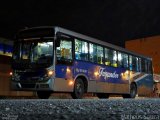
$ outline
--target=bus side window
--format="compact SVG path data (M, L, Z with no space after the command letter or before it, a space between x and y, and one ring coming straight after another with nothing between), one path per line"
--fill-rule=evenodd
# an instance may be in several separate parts
M82 47L81 60L89 61L88 60L88 43L83 41L82 42Z
M109 50L109 59L111 63L112 68L113 67L117 67L117 51L113 50Z
M139 71L149 73L153 73L152 66L152 61L146 60L148 59L140 58L139 59Z
M138 58L134 56L132 56L132 62L133 70L139 72L139 71Z
M72 60L72 42L67 40L61 40L60 47L57 47L57 54L56 52L57 56L57 59L60 60Z
M145 64L145 59L142 58L141 61L141 68L142 72L146 72L146 66L145 68L146 64L145 66L146 62Z
M118 52L118 67L123 67L123 60L122 53L120 52Z
M117 67L117 52L114 50L110 50L112 49L105 48L105 65L112 66L113 67Z
M150 61L148 61L148 73L151 73L149 74L153 73L152 70L152 62Z
M80 60L81 59L80 54L82 50L81 49L81 45L82 47L81 42L81 41L77 39L75 39L75 59Z
M111 65L111 61L109 59L109 49L107 48L105 48L105 65L110 66Z
M103 64L104 55L103 52L103 47L99 46L97 46L97 58L98 64Z
M75 39L75 59L80 60L88 61L88 43L77 39Z
M133 70L132 61L132 57L133 56L129 55L129 70Z
M97 63L97 45L91 43L89 44L89 48L90 60L92 62Z
M142 67L141 63L141 59L140 57L138 63L139 61L139 71L142 72Z
M138 57L136 57L136 71L139 72L140 72L138 60Z
M118 67L127 68L128 68L128 55L124 53L118 52Z
M123 61L122 63L124 68L128 68L129 67L128 64L129 63L128 59L128 55L127 54L123 54L122 58L123 58L122 62Z
M148 69L148 62L145 58L145 71L147 74L149 70Z

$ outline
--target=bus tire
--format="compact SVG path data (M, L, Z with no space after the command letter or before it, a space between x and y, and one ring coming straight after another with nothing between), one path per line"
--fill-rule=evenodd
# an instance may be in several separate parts
M74 89L72 93L71 94L72 98L75 99L81 99L83 97L84 91L84 83L81 78L77 78L74 85Z
M109 98L109 94L105 93L98 93L96 94L99 99L105 99Z
M122 95L124 99L125 98L135 98L137 93L137 87L135 83L131 83L130 88L130 94L126 94Z
M48 99L50 97L51 93L52 92L44 91L37 91L37 94L38 98L43 99Z

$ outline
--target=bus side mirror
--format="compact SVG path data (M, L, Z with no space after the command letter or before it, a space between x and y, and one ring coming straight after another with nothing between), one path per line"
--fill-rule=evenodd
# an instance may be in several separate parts
M55 41L55 45L56 47L60 47L60 40L59 39Z

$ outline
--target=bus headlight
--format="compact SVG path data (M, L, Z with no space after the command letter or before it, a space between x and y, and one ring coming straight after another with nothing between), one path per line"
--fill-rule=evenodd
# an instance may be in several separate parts
M48 77L50 77L54 75L55 75L55 71L53 70L48 70L48 74L47 72Z
M13 74L13 72L10 72L9 75L12 76Z

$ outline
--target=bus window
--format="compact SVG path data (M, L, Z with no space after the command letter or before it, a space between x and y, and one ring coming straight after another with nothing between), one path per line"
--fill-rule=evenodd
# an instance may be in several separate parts
M139 64L139 70L141 73L142 69L141 62L141 58L140 57L138 62Z
M152 70L152 65L151 61L148 61L148 73L153 73Z
M117 67L117 52L113 50L106 48L105 49L105 65L116 67Z
M109 59L109 49L107 48L105 48L105 65L111 66L109 65L111 65L111 61Z
M79 60L83 60L88 61L88 43L77 39L75 39L75 59Z
M148 73L148 62L145 58L145 72Z
M114 50L110 50L112 49L105 48L105 65L108 65L113 67L117 67L117 52Z
M123 58L122 56L123 60L123 66L124 68L128 68L129 67L128 64L129 63L128 60L128 55L127 54L123 54Z
M87 61L88 61L88 43L83 41L82 42L82 48L81 59Z
M130 54L129 56L129 70L133 70L132 60L132 56Z
M90 54L90 61L93 62L97 63L97 45L91 43L89 44L90 52L89 50Z
M136 71L139 72L140 72L139 66L138 57L136 57Z
M123 60L122 53L120 52L118 52L118 65L119 67L123 67Z
M146 64L145 59L141 59L141 68L142 72L146 72L146 66L145 68Z
M108 57L109 55L109 60L111 64L111 66L116 67L117 67L117 52L114 50L109 50L109 51L108 55L109 53Z
M132 61L133 71L137 71L138 73L139 69L138 62L138 58L133 56L132 57Z
M130 54L129 59L130 70L137 71L138 73L139 70L138 57L136 57L131 55Z
M103 64L103 57L104 59L103 51L103 47L99 46L97 46L97 56L98 62L99 64Z
M49 42L44 42L32 43L31 46L31 51L32 55L31 56L31 60L32 62L36 62L41 63L43 61L47 61L48 63L52 63L53 51L53 42L51 42L47 41ZM24 54L25 53L23 57L27 57L27 55L30 54L26 52L30 50L24 50Z
M61 40L60 45L61 46L57 47L57 60L63 60L61 61L66 60L72 60L72 42L67 40Z
M118 65L119 67L128 68L128 55L124 53L118 52Z

